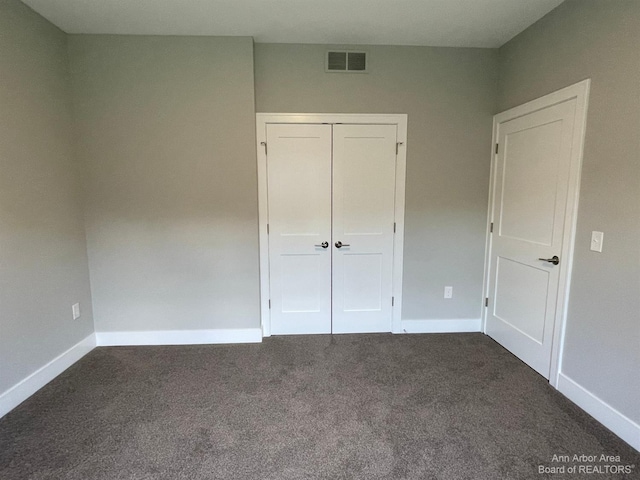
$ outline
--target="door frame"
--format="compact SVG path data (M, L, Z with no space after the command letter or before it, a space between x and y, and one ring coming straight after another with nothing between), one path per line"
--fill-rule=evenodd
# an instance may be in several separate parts
M492 238L491 225L494 221L494 196L496 181L498 155L495 148L499 134L499 127L501 123L521 117L572 99L576 99L576 106L573 142L571 152L568 192L564 218L563 240L560 255L563 260L560 265L558 293L555 311L555 322L553 331L549 382L552 386L557 387L560 372L568 306L574 253L579 195L590 86L590 78L495 115L493 121L492 153L486 233L482 307L482 332L486 334L486 326L488 310L484 300L489 297L489 282L492 248Z
M267 231L268 219L268 201L266 128L267 124L324 124L397 125L397 141L395 207L396 231L394 237L392 287L394 300L392 311L392 333L401 333L402 291L403 267L404 227L407 136L407 114L340 114L318 113L256 113L256 135L259 219L260 299L261 324L263 337L271 336L269 305L270 293L269 276L268 235Z

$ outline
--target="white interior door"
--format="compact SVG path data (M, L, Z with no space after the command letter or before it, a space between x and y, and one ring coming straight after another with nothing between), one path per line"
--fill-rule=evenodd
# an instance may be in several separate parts
M491 241L490 270L488 289L489 298L485 332L546 378L550 375L551 353L562 262L566 209L573 206L568 204L572 150L578 129L574 127L577 100L574 98L498 124L497 129L498 152L494 172L493 208L492 217L494 223ZM558 257L558 265L550 261L553 257Z
M331 333L331 152L331 125L278 124L268 124L266 133L268 149L267 171L269 234L270 303L271 333L276 334Z
M333 132L333 316L333 333L391 332L392 316L392 290L396 153L397 125L335 125Z

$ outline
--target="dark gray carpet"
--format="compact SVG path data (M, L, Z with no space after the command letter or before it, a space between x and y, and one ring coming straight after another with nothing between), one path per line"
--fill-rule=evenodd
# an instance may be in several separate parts
M640 478L636 466L630 474L539 475L538 465L562 466L551 461L553 455L620 455L620 465L640 465L640 455L553 389L546 381L487 337L480 334L447 335L374 335L275 337L256 345L98 348L0 421L0 480L29 479L443 479Z

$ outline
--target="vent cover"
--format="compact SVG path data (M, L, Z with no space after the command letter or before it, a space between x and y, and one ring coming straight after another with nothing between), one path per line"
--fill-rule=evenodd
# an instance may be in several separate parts
M328 51L326 57L326 72L349 73L367 73L367 56L366 52L356 51Z

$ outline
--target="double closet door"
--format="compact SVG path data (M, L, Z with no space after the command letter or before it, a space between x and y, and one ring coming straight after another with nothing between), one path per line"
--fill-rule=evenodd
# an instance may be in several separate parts
M394 229L394 214L397 125L268 124L266 128L267 160L269 280L270 294L270 325L272 334L391 332Z

